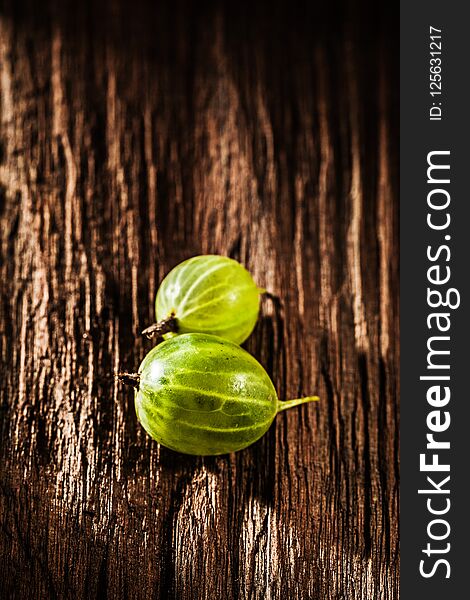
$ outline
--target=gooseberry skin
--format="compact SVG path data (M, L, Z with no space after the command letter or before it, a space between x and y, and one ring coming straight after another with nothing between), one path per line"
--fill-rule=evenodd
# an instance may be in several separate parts
M193 333L180 335L167 340L153 348L144 359L139 369L139 383L135 396L136 413L140 422L149 435L163 445L173 450L192 455L213 455L224 454L240 450L252 444L266 433L279 411L317 398L305 398L279 403L274 386L264 368L247 352L234 343L212 335Z
M259 312L261 290L256 285L250 273L238 262L225 256L213 255L201 255L189 259L176 266L163 280L158 291L155 305L157 322L172 316L176 319L177 334L196 332L216 335L240 344L248 338L255 326ZM166 336L171 337L175 333L171 333Z

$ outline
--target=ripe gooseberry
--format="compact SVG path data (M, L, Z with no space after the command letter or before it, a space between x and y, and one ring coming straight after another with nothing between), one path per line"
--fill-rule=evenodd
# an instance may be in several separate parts
M259 362L243 349L230 341L211 335L193 333L170 338L152 349L143 360L137 374L123 374L119 376L124 383L131 383L136 387L135 398L136 412L139 420L149 435L163 445L173 450L192 455L216 455L237 451L250 445L264 435L279 412L298 405L319 399L316 397L308 397L285 401L279 401L271 379Z
M265 291L258 288L249 272L238 262L227 257L216 255L203 255L194 257L179 264L164 278L157 293L155 306L157 323L141 332L149 337L180 334L198 332L216 335L237 343L243 343L253 330L258 317L260 301L260 294Z

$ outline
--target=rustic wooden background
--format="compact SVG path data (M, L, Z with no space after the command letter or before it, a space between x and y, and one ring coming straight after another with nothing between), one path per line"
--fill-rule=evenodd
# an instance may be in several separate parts
M363 2L156 2L3 0L0 11L1 142L0 147L0 317L1 392L0 585L2 598L111 598L381 600L398 599L398 326L397 7L385 8ZM261 321L246 346L269 371L282 398L318 393L322 401L281 415L261 442L235 455L213 458L186 457L157 446L136 422L132 391L119 386L113 374L120 368L135 369L152 344L137 333L153 320L153 301L160 280L178 261L199 253L222 253L240 260L273 295L263 299Z

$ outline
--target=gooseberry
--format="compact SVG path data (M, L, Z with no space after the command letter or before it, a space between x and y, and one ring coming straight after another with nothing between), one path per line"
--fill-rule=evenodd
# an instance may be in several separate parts
M318 397L308 397L279 402L272 380L258 361L238 345L222 338L206 334L192 333L173 337L154 347L146 356L136 374L122 374L120 379L135 386L135 406L138 419L149 435L163 445L173 450L192 455L219 455L240 450L250 445L264 435L279 412L292 407L318 399Z
M213 255L203 255L191 258L177 265L163 280L158 290L155 305L157 322L141 332L149 337L158 336L170 337L176 334L198 332L216 335L240 344L246 340L253 330L258 317L260 301L260 294L265 291L257 287L250 273L238 262L225 256Z

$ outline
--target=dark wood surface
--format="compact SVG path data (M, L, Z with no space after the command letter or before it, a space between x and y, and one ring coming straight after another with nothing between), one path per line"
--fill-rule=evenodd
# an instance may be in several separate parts
M398 320L397 11L363 3L307 2L211 3L167 2L38 2L4 1L0 12L1 143L0 148L0 318L1 393L0 584L2 598L111 598L385 600L398 599ZM114 380L118 368L135 369L152 344L137 333L153 320L153 302L160 280L178 261L199 253L224 253L241 261L273 296L263 298L261 319L246 346L268 370L282 399L318 392L322 401L280 414L267 435L246 451L218 458L184 457L156 445L136 422L132 393Z

